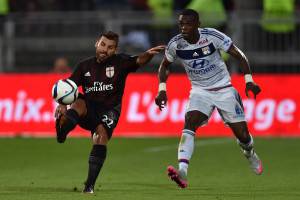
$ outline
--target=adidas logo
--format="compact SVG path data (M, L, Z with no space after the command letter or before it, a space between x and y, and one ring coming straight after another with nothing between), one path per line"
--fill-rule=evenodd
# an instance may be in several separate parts
M193 55L193 57L199 56L200 55L196 52L194 52Z
M85 73L84 76L86 77L90 77L91 75L89 71Z

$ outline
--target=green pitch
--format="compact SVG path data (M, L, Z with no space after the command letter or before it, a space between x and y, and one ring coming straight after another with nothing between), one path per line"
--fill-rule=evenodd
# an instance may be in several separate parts
M155 200L197 199L210 200L256 200L260 199L269 200L292 200L300 199L300 139L256 139L256 149L263 161L265 170L263 176L256 176L249 170L247 161L241 154L234 139L197 139L193 158L191 162L189 173L189 187L183 190L178 187L166 177L166 168L170 163L176 166L178 139L154 139L150 138L136 139L124 139L115 138L111 141L106 162L96 186L94 195L85 195L81 192L87 172L87 160L91 145L89 139L67 139L66 144L57 144L54 139L28 139L17 138L13 139L0 139L0 200L75 200L80 199L123 200L140 200L144 199Z

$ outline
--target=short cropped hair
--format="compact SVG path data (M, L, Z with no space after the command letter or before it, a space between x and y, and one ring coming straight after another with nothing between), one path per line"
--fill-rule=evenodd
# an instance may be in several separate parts
M198 12L192 9L185 9L181 11L180 14L180 15L189 16L193 17L196 21L200 21Z
M116 33L112 31L108 31L103 33L99 36L98 40L103 36L110 40L114 40L116 43L116 45L118 45L119 39L119 35Z

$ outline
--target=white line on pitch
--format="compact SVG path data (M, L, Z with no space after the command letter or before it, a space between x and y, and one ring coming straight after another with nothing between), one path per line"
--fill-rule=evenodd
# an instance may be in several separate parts
M203 140L197 141L195 142L195 146L206 146L220 144L227 143L232 141L232 139L228 138L224 138L220 139L215 139ZM177 149L178 145L178 143L170 145L165 145L153 147L147 148L143 151L145 152L159 152L168 150L173 149Z

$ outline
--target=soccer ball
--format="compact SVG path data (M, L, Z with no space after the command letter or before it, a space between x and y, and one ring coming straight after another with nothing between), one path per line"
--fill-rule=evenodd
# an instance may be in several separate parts
M55 101L60 104L67 105L68 105L72 103L77 99L78 95L78 88L76 84L76 83L69 79L65 79L61 80L58 80L54 85L52 89L52 96Z

